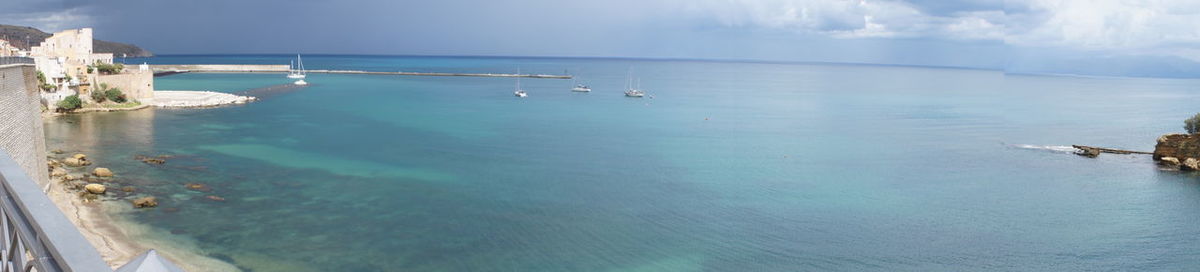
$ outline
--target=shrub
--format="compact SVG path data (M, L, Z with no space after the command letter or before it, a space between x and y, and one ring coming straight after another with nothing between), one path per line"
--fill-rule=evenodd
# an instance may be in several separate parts
M118 63L114 64L104 63L100 63L98 62L92 66L98 71L103 74L114 74L121 73L125 65Z
M112 101L118 103L123 103L127 101L126 97L123 93L119 88L111 88L113 89L108 89L104 91L104 96L107 100Z
M71 95L58 102L57 105L60 111L69 111L77 109L82 107L82 102L78 96L79 95Z
M1184 121L1185 125L1184 127L1186 131L1190 134L1195 134L1200 132L1200 113L1199 113L1189 118Z
M104 102L106 98L105 93L104 87L100 87L102 88L98 88L91 90L90 97L93 101L93 102L98 103Z

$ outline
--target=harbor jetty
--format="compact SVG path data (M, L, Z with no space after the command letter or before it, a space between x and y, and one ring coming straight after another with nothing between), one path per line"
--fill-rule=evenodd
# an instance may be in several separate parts
M238 65L206 64L204 65L149 65L149 68L154 72L154 76L157 77L175 74L192 72L203 73L286 73L290 71L288 65ZM480 73L454 73L432 72L406 72L402 71L394 72L347 70L305 70L306 73L344 74L385 75L416 76L448 76L471 77L517 77L534 78L557 79L572 79L572 75L532 74Z

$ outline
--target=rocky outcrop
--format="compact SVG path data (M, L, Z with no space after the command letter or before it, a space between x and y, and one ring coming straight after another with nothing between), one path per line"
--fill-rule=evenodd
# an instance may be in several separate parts
M1167 134L1158 138L1153 155L1153 159L1161 165L1172 168L1177 167L1182 170L1200 170L1200 135L1194 134Z

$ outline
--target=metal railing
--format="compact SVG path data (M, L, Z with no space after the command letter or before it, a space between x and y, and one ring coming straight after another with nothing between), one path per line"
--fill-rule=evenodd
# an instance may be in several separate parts
M72 272L113 271L102 259L98 252L38 186L4 150L0 150L0 236L0 272L16 271L63 272ZM183 271L151 250L118 269L122 271Z
M0 65L17 64L35 64L34 58L24 57L0 57Z

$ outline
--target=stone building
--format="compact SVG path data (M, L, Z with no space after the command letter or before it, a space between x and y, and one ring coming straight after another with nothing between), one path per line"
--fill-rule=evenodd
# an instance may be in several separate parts
M30 57L34 58L38 69L44 74L48 83L56 85L61 89L65 87L74 87L88 84L95 81L96 71L89 71L88 66L98 63L112 64L113 57L111 53L98 54L93 52L93 37L91 28L82 28L57 32L47 38L37 46L30 47Z

